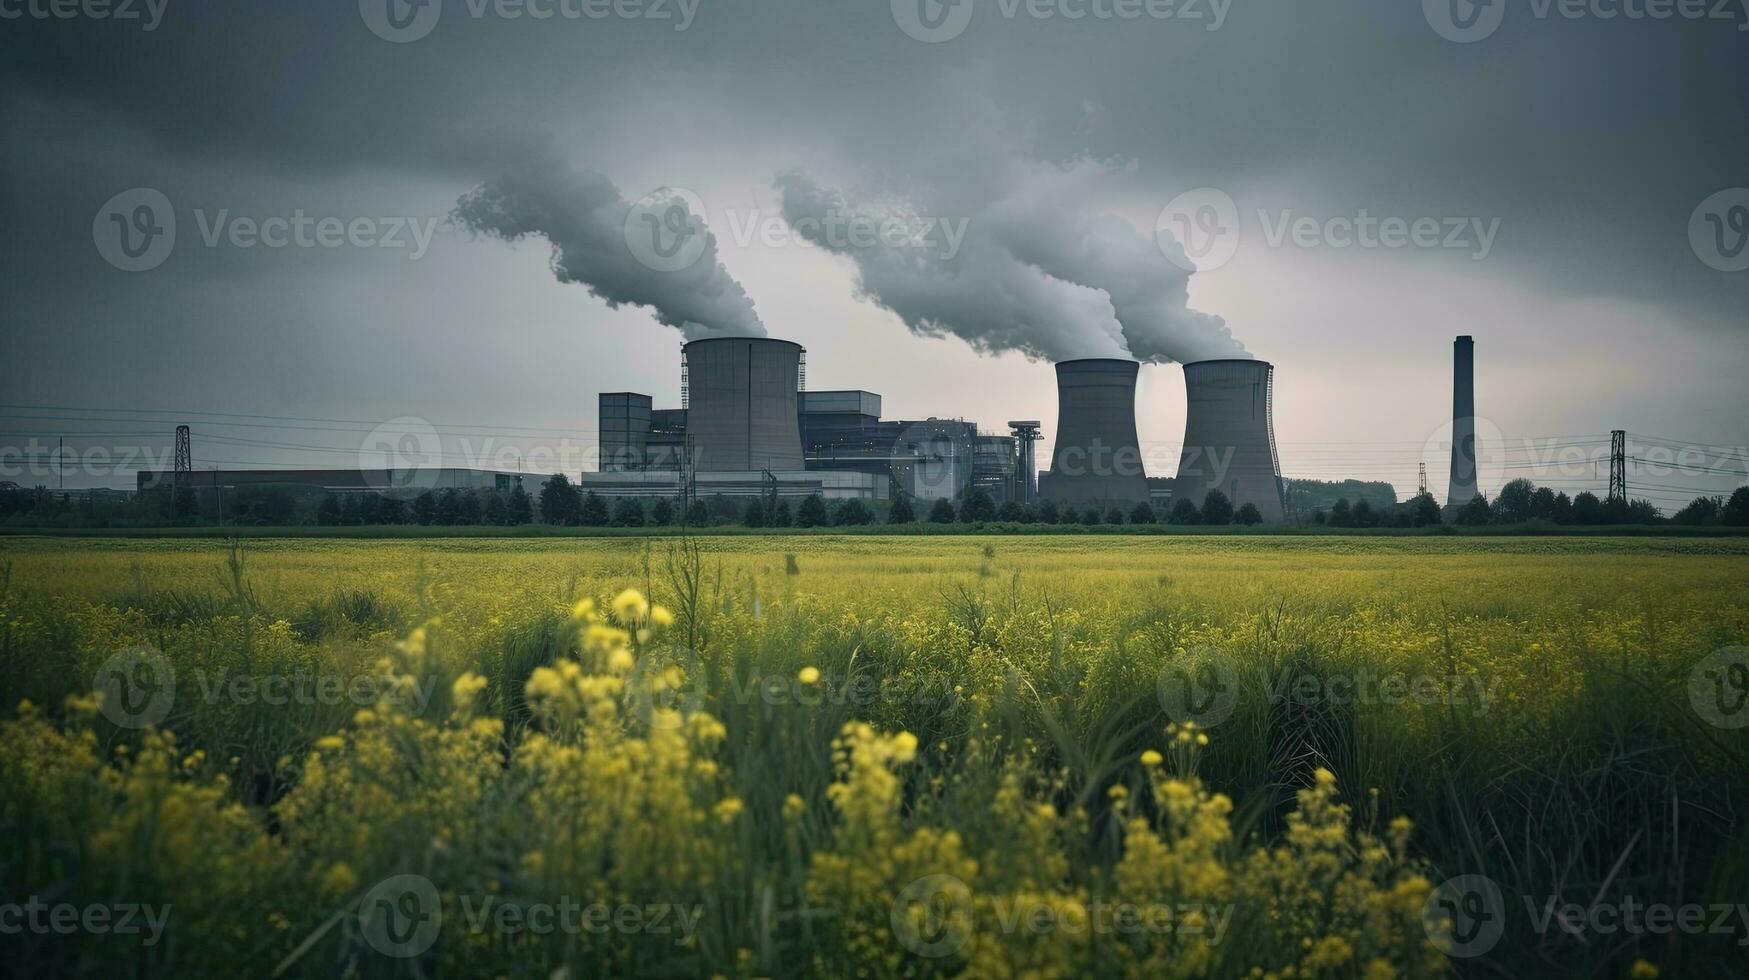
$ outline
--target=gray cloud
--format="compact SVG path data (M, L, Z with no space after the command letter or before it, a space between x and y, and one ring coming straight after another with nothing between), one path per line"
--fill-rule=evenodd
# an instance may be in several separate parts
M763 336L766 331L743 288L719 261L716 239L683 198L660 190L640 202L628 203L608 177L589 171L572 171L553 161L520 168L497 178L461 198L453 215L467 229L510 242L538 236L551 244L553 274L562 282L580 284L613 308L626 304L651 308L658 322L681 330L687 341L716 335Z

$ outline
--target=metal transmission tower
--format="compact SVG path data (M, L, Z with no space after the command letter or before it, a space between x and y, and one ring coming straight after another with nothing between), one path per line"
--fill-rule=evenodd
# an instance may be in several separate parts
M1627 498L1625 479L1625 430L1611 430L1611 452L1608 500L1626 502Z
M1428 493L1426 465L1423 461L1419 466L1418 494L1423 495Z
M170 507L172 519L184 516L177 513L180 503L179 499L186 489L192 494L192 461L190 427L186 425L179 425L175 428L173 479Z
M1034 443L1040 438L1041 423L1036 420L1021 420L1008 423L1018 448L1017 481L1018 495L1022 503L1034 503L1037 496L1037 476Z

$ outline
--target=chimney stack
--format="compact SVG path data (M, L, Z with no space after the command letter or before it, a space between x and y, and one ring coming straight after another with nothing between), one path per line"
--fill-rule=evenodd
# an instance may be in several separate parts
M1447 506L1463 506L1477 494L1477 464L1475 440L1475 426L1473 340L1469 335L1457 336L1454 345L1454 385L1449 488L1446 502Z

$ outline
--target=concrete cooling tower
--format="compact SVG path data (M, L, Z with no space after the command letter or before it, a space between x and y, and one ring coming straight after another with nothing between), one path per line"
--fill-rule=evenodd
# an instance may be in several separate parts
M1135 395L1139 364L1133 360L1099 358L1064 361L1056 364L1059 402L1058 421L1050 471L1040 478L1039 497L1061 503L1134 503L1147 501L1149 497L1135 420Z
M692 444L693 466L698 471L802 470L804 465L798 421L798 389L802 347L792 342L763 338L713 338L694 341L683 346L687 391L686 436Z
M1217 488L1230 498L1235 509L1248 502L1256 506L1265 522L1282 522L1285 518L1283 489L1273 430L1272 405L1272 364L1256 359L1220 359L1186 363L1184 369L1187 397L1186 427L1178 475L1173 489L1174 499L1190 499L1200 507L1208 491Z

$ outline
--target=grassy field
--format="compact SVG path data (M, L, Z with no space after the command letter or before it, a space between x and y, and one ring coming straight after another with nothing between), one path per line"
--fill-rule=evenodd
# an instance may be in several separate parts
M734 535L703 538L204 539L0 537L0 949L35 973L335 976L504 975L1136 976L1727 975L1749 959L1749 548L1743 538L992 536Z

